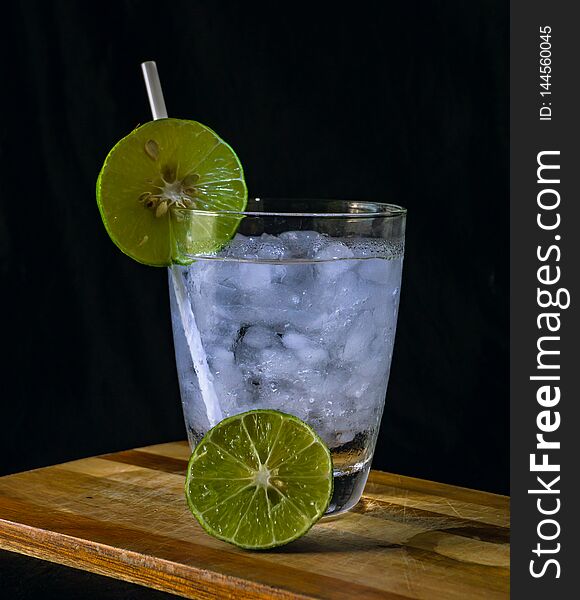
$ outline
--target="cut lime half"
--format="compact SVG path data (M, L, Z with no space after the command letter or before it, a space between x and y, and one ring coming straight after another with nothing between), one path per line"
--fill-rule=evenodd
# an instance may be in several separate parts
M247 191L240 162L231 147L206 126L194 121L175 119L161 119L143 124L118 142L107 157L97 180L97 200L101 215L109 236L122 251L139 262L154 266L168 266L174 262L181 263L188 262L186 254L213 253L233 236L240 220L240 216L220 215L220 211L243 211L247 202ZM193 212L189 209L217 212L204 214Z
M313 429L296 417L273 410L256 410L227 418L210 430L196 447L189 462L185 487L186 496L190 509L206 532L215 537L243 548L252 549L265 549L283 545L304 535L325 512L328 507L333 491L333 468L329 450Z

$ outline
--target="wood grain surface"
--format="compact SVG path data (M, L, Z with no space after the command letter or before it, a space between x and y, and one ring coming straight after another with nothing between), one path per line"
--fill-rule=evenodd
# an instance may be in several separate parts
M185 442L175 442L86 459L0 478L0 548L9 550L196 599L258 598L303 599L400 599L451 600L509 598L509 501L507 497L373 471L361 501L350 513L322 520L302 539L275 551L251 552L236 549L205 534L187 509L183 488L189 448Z

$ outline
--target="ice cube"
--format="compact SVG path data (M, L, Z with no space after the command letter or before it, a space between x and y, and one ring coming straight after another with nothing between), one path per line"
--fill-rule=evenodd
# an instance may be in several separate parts
M346 314L352 312L352 309L358 309L366 298L367 288L361 285L361 281L354 271L344 273L336 282L326 281L318 287L315 299L320 306L326 307L328 312ZM322 264L317 266L322 267Z
M332 431L330 435L330 445L333 447L345 444L353 440L356 434L360 430L357 417L357 412L351 401L349 405L335 411L332 418Z
M327 242L328 238L320 233L313 231L294 231L290 232L283 232L279 237L290 251L292 258L312 258L318 250L324 247Z
M236 258L249 259L257 257L257 251L260 243L259 238L243 235L238 233L220 252L220 255L225 257Z
M295 394L289 386L280 385L276 382L266 382L261 387L259 395L259 402L260 406L288 413L295 408L297 404Z
M373 354L369 356L368 360L362 361L359 365L357 371L362 377L369 379L375 379L380 378L386 367L386 357L377 355L373 353Z
M376 335L375 325L373 320L369 311L363 311L354 321L350 328L345 333L345 340L342 352L342 356L345 361L358 361L363 360L367 355L366 351L371 345Z
M239 303L239 290L233 285L226 280L224 283L219 282L201 289L201 293L200 295L203 302L210 302L212 306L233 306Z
M274 346L280 346L280 338L275 331L260 325L253 325L246 330L242 339L243 344L254 349L261 349Z
M378 258L372 258L370 259L362 260L358 269L359 275L364 279L380 285L385 285L389 284L394 268L394 261Z
M285 246L283 239L267 234L263 234L259 239L259 243L256 254L258 258L273 261L291 257L291 250Z
M265 378L272 379L281 378L292 381L299 367L299 363L292 353L282 348L266 348L260 352L258 368Z
M260 405L270 407L295 416L305 421L309 421L310 404L297 394L296 387L286 383L272 383L272 387L268 386L264 386L260 399Z
M208 362L214 376L225 377L232 374L229 370L237 368L233 351L226 349L228 348L218 347L208 351Z
M325 321L325 314L314 310L309 310L306 308L298 308L285 311L286 327L288 329L290 328L310 334L317 334L322 328Z
M305 336L292 331L287 333L283 336L282 341L285 347L295 350L304 349L310 346L312 342L309 338Z
M322 261L316 265L317 276L323 281L331 281L336 280L355 265L355 261L349 260L354 257L353 251L346 245L337 241L328 244L316 252L314 256L315 260Z
M319 367L323 364L327 362L329 357L328 353L325 349L321 347L312 346L308 348L302 349L296 351L297 356L306 364L313 366Z
M319 293L319 303L318 314L323 315L323 322L321 336L324 341L325 346L331 348L331 353L336 356L344 345L348 328L361 312L365 310L368 299L368 291L365 286L361 286L360 279L353 270L340 277L339 281L321 286Z
M234 352L225 348L214 348L208 355L208 363L213 376L216 393L219 399L222 409L230 411L241 402L248 402L248 392L241 371L235 361Z
M354 257L354 252L344 243L338 241L334 241L329 243L315 253L315 258L319 260L341 259L352 258Z
M230 279L231 283L241 290L257 289L262 290L269 287L272 282L274 274L274 267L268 264L252 263L238 263L235 276Z
M370 381L366 378L361 376L357 373L353 373L351 377L350 377L346 388L345 389L345 394L352 399L359 400L363 399L368 401L368 396L365 395L370 388Z
M322 396L331 399L340 406L344 404L344 391L347 385L351 375L351 370L345 366L341 368L329 368L327 374L321 387L321 392Z
M286 348L292 349L302 362L312 367L316 367L328 361L328 352L318 344L306 336L292 331L291 331L282 336L282 342Z

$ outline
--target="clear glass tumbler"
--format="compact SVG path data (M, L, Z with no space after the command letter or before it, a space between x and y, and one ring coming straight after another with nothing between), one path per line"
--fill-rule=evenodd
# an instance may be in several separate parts
M334 495L327 513L335 514L352 508L360 499L370 468L385 400L396 327L403 258L406 210L398 206L380 203L330 200L281 200L253 199L243 213L174 209L172 223L192 235L175 235L183 241L177 250L189 264L170 268L171 311L178 375L187 433L192 449L211 426L228 416L258 408L275 409L295 415L312 426L331 449L334 468Z

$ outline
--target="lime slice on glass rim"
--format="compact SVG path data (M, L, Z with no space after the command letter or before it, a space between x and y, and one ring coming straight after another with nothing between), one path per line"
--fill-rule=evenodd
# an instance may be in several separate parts
M224 419L209 431L196 447L189 461L185 486L186 497L191 511L205 531L215 537L246 549L267 549L286 544L304 535L327 510L333 491L333 472L330 451L311 427L296 417L273 410L254 410Z
M139 262L153 266L168 266L173 263L186 264L191 261L186 254L201 254L215 252L234 235L240 220L237 215L218 215L218 211L243 211L247 203L247 190L241 164L231 147L209 128L195 121L166 118L145 123L118 142L107 156L97 181L97 201L104 224L111 239L123 252ZM207 211L217 211L206 216L187 210L192 208Z

